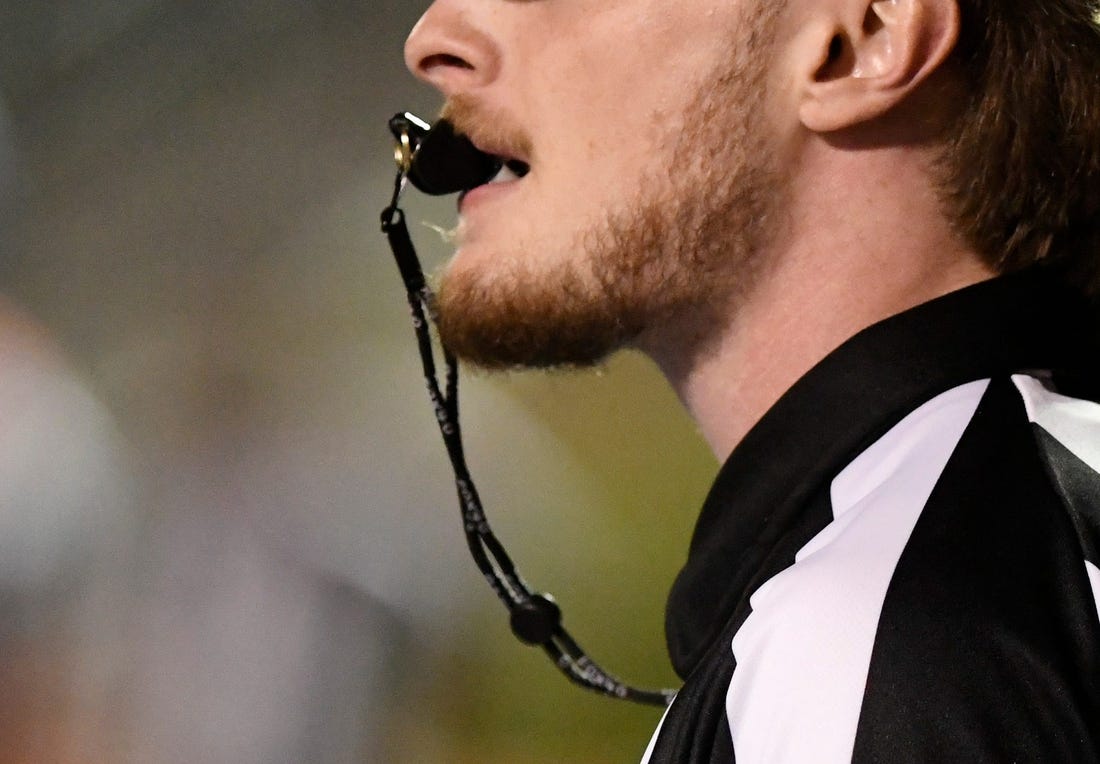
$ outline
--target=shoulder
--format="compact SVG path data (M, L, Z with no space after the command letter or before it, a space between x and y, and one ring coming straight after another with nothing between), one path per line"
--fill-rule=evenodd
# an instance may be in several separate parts
M1052 481L1052 485L1076 522L1092 531L1085 541L1090 547L1100 526L1100 403L1062 395L1037 378L1025 375L1015 375L1012 380L1021 397L1036 444L1037 454ZM1092 557L1094 565L1100 561Z
M970 415L951 432L926 435L926 439L957 439L945 461L898 467L932 474L932 484L893 568L879 614L855 746L857 757L871 759L903 749L919 760L947 760L959 745L980 760L1026 759L1091 760L1099 744L1093 722L1100 710L1100 627L1095 590L1095 557L1088 524L1075 516L1075 503L1094 512L1098 496L1095 470L1088 466L1100 433L1100 405L1051 393L1036 377L1019 375L988 380ZM876 502L872 512L888 512L889 499ZM884 729L893 732L887 748L879 735Z

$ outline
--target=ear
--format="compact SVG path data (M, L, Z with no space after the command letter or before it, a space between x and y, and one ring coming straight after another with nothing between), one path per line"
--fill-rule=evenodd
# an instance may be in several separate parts
M958 0L837 0L818 4L812 23L804 25L796 41L799 88L799 117L805 128L818 133L833 132L874 119L886 113L900 103L941 65L955 46L960 26Z

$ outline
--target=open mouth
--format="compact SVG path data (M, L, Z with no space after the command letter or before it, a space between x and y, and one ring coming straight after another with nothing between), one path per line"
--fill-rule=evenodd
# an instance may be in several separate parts
M502 160L500 169L494 177L490 179L489 184L503 183L523 179L530 171L530 165L518 159Z
M476 186L461 192L458 198L458 207L461 212L467 195L481 190L518 182L528 175L531 169L530 164L522 160L494 154L490 154L498 168L491 178Z

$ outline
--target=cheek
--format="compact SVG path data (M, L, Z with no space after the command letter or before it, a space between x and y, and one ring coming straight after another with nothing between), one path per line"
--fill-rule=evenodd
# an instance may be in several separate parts
M540 93L538 112L546 129L544 133L548 153L586 168L599 168L600 174L588 181L596 183L606 183L608 163L615 162L626 168L648 165L655 152L663 151L684 125L685 111L700 88L705 86L704 76L719 66L718 58L699 49L685 50L682 42L672 47L666 39L620 45L609 51L605 46L581 46L579 52L557 67L534 92ZM673 50L666 56L653 54L663 46Z

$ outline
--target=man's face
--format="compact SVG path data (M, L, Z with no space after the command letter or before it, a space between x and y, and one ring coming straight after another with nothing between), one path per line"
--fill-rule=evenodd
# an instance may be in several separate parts
M769 159L764 89L770 20L731 0L437 0L410 36L405 52L410 69L439 88L448 99L447 114L482 150L529 165L528 173L473 190L461 200L457 252L439 281L438 302L442 339L455 354L485 366L589 364L615 349L728 306L745 283L774 217L778 184Z

